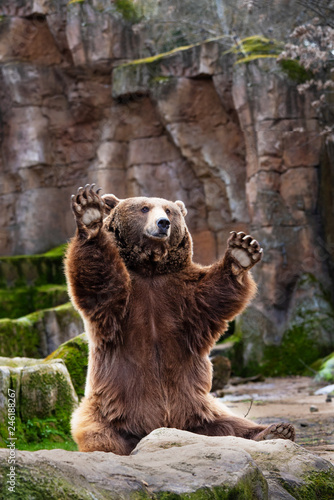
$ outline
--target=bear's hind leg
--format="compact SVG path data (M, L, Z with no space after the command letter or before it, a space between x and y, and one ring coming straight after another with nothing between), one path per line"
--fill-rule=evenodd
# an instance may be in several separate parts
M192 429L187 429L192 432L212 436L234 436L259 441L269 439L275 439L279 438L284 439L288 439L294 441L295 437L295 430L292 424L286 423L280 423L268 425L258 425L246 419L227 414L227 415L217 417L214 421L202 423L202 425Z
M111 452L120 455L129 455L137 445L141 438L129 433L122 429L115 428L110 422L102 420L100 415L94 410L94 405L85 397L79 406L72 416L71 427L73 439L78 445L79 451L84 452L102 451L107 452Z
M132 435L120 432L110 427L104 428L102 432L94 430L92 425L92 429L78 430L72 432L73 437L78 445L79 451L84 452L102 451L107 452L111 452L120 455L129 455L137 445L140 439Z

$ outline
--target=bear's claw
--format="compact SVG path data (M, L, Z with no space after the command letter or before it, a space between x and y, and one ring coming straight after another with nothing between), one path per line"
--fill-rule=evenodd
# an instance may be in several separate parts
M97 235L102 225L105 203L99 195L100 188L95 192L94 190L95 184L87 184L83 187L79 187L76 195L72 195L72 208L77 224L79 231L89 239Z
M269 426L254 437L254 440L257 441L273 439L287 439L293 441L295 440L295 431L294 426L288 423L276 423Z
M231 236L228 241L228 248L232 256L238 263L243 269L247 270L254 266L257 262L261 260L263 254L263 250L257 241L251 235L247 235L243 232L232 231Z

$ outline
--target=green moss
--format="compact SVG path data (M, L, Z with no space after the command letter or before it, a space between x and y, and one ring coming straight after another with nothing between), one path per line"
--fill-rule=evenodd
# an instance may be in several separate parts
M5 424L0 424L0 448L6 448L8 443L3 436L5 436L7 432L8 434L7 428L3 425Z
M250 62L257 59L268 58L276 58L282 51L284 47L283 43L276 40L266 38L258 35L254 35L243 39L239 41L230 49L225 53L232 53L236 55L238 64Z
M7 288L33 286L45 285L50 283L57 284L61 284L65 283L65 278L63 268L63 263L64 245L44 254L39 255L23 256L0 257L0 288Z
M37 287L26 287L10 289L0 289L0 318L8 318L15 319L33 312L34 311L54 307L69 301L66 285L44 285Z
M278 376L304 374L307 367L325 351L325 347L321 348L320 346L315 344L313 339L309 336L309 332L305 329L304 325L294 325L285 333L280 346L265 346L264 351L264 363L258 367L258 370L265 375Z
M186 51L195 47L199 47L206 43L210 43L213 41L217 41L227 37L226 35L222 35L217 37L211 38L198 43L177 47L171 50L157 54L156 55L131 61L121 65L116 68L115 71L132 66L134 66L150 64L154 62L160 61L165 58L176 54L180 52Z
M55 359L63 359L71 377L72 382L77 394L80 398L84 396L85 385L87 372L88 360L88 343L86 334L82 334L74 338L63 344L55 351L46 358L45 362Z
M59 257L63 258L66 252L67 246L69 245L65 244L63 244L50 250L43 254L42 255L42 256L47 257Z
M289 59L290 60L280 60L279 64L283 71L290 79L299 84L305 83L307 81L312 79L314 75L312 71L305 69L298 61Z
M36 288L34 294L34 304L33 306L35 310L45 309L55 307L69 302L69 298L66 285L51 285L47 284Z
M32 366L28 368L10 370L10 388L16 391L16 419L15 426L16 448L21 449L30 449L30 444L38 448L43 448L42 443L49 442L49 448L53 448L64 443L61 447L75 449L75 445L70 435L70 420L72 412L77 405L77 399L68 375L62 364L58 363L53 363L46 365ZM6 447L9 442L8 430L6 425L0 425L0 447Z
M73 307L71 303L68 302L57 307L53 308L36 311L24 317L15 320L9 319L0 319L0 356L9 357L19 356L35 358L45 357L45 335L47 319L51 312L55 318L60 332L69 331L69 326L73 325L77 328L82 331L83 327L81 318L79 314Z
M312 473L304 476L304 484L300 485L292 486L291 483L282 482L282 486L297 500L332 500L334 497L334 474L332 470L328 470L326 471L312 472Z
M33 322L31 317L28 316L17 320L3 319L0 320L0 356L20 356L36 358L43 356L40 350L41 342L41 338L40 333ZM38 320L35 313L33 317L37 324Z
M35 290L31 287L24 287L20 288L3 290L0 289L0 318L10 318L14 319L27 314L35 310L33 296Z
M15 468L16 475L15 480L15 493L8 492L5 483L9 469L9 464L5 462L1 464L0 473L0 490L6 493L6 500L18 499L23 500L57 500L61 499L82 500L91 500L94 498L88 489L88 484L83 485L82 477L78 477L72 476L66 477L62 471L58 470L54 467L45 463L42 470L32 465L28 467L17 462ZM96 492L94 486L92 491Z
M70 431L70 422L71 414L75 406L69 384L63 373L59 371L46 371L39 370L31 371L21 382L20 406L19 408L21 421L27 425L30 419L32 421L36 418L45 419L53 418L57 424L57 430L68 435ZM56 394L56 404L51 400L50 395L51 391Z
M22 442L18 442L17 449L27 451L49 450L56 449L62 449L68 451L78 451L78 446L69 435L62 434L59 441L59 434L53 434L53 436L51 432L51 438L45 438L41 439L37 442L32 441L27 443ZM49 429L48 432L50 436L50 433Z
M249 474L249 476L240 481L237 486L231 487L226 485L212 487L202 488L190 493L185 493L179 494L167 491L154 494L153 498L160 500L252 500L259 498L266 497L268 490L266 481L260 472L259 473ZM147 494L146 492L140 491L141 492L136 492L131 495L132 500L151 498L153 496Z
M172 77L166 76L161 76L159 75L152 78L152 83L155 84L162 84L170 82L171 78Z
M139 22L142 16L140 11L137 5L131 0L115 0L114 5L117 11L122 15L123 19L132 23L134 23Z
M65 442L69 442L69 433L64 431L59 427L59 423L56 418L39 419L35 417L26 421L24 427L22 426L23 431L24 443L19 442L18 447L20 449L29 449L29 444L33 443L33 446L37 446L44 442L49 442L51 445L56 443L59 444Z
M262 36L255 35L241 40L237 43L229 50L225 53L231 52L237 56L237 64L247 63L258 59L271 58L276 58L281 54L284 49L284 44L279 41L266 38ZM299 84L304 83L312 79L314 76L313 72L304 68L298 60L288 59L277 62L283 71L290 79Z
M289 312L290 322L279 343L268 343L276 337L277 342L278 333L276 327L268 317L264 315L257 309L250 307L238 319L236 326L236 335L239 340L240 360L241 365L237 367L240 375L245 376L254 375L260 373L267 376L279 376L305 374L312 375L311 365L320 357L324 357L333 351L334 346L331 340L334 327L334 311L329 295L318 280L312 274L303 274L296 285L294 308ZM237 366L232 364L233 372Z
M57 370L37 370L22 372L21 390L16 392L21 396L17 398L16 411L15 438L17 438L16 445L17 449L28 449L32 446L38 449L42 449L45 443L49 442L49 448L55 447L76 448L70 435L70 420L72 412L76 404L73 395L73 390L62 372ZM2 428L1 433L2 441L6 447L8 439L8 431ZM51 400L56 397L56 401ZM64 446L59 446L64 442Z
M303 318L299 317L299 321L293 322L282 338L280 345L265 345L263 351L263 361L259 363L255 361L248 365L248 372L252 374L258 373L262 373L267 376L306 375L312 375L312 369L308 368L320 357L328 353L329 346L321 341L320 336L326 318L318 317L311 311L303 311Z

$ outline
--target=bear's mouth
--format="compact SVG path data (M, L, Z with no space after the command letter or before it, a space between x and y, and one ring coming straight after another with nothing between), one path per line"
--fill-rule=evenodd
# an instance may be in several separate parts
M161 230L161 229L153 233L148 232L144 235L150 239L158 241L162 241L168 238L169 234L169 231L167 230Z

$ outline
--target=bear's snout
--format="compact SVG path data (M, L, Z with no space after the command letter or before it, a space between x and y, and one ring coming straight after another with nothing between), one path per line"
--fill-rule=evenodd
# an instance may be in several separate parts
M164 217L165 218L159 218L156 222L157 225L159 229L159 233L162 234L167 234L170 226L170 222L168 218Z
M167 215L164 207L156 206L151 208L147 214L146 223L144 229L144 235L151 239L162 240L166 240L170 236L171 228L171 222Z

